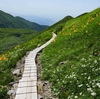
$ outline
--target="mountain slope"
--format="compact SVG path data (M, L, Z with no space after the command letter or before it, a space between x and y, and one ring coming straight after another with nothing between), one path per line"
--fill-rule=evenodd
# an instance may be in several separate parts
M3 28L18 28L22 29L20 28L29 29L33 29L37 31L41 31L48 27L49 26L42 25L36 24L38 23L31 22L20 17L15 17L9 14L2 11L0 11L0 27Z
M68 21L74 18L71 16L66 16L66 17L54 24L46 29L46 32L48 30L52 32L55 32L56 34L60 31L61 31L64 26L66 23Z
M31 39L32 39L39 34L37 31L28 29L21 29L7 28L0 28L0 54L5 52L6 51L7 51L15 46L19 44L21 44Z
M100 99L100 8L97 9L87 14L86 14L71 20L66 23L62 29L58 34L57 38L47 47L43 50L41 58L43 69L42 75L42 79L49 80L52 84L53 88L52 88L54 93L56 94L59 99L76 99L74 98L81 99Z

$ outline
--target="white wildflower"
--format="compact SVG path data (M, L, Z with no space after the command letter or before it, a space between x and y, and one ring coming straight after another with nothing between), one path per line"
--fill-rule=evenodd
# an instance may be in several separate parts
M92 88L87 88L87 92L88 91L92 92L93 91Z
M89 58L93 57L91 56L93 55L89 55Z
M84 65L80 66L82 67L86 67L85 63Z
M78 96L75 96L75 98L78 98Z
M94 63L97 64L98 64L97 60L94 60Z
M96 93L94 92L91 93L92 96L96 96Z
M85 59L86 58L82 58L81 61L84 61Z
M100 88L100 83L95 84Z
M88 80L90 80L90 76L89 75Z
M79 94L82 95L82 92Z
M80 84L79 86L78 84L78 87L82 87L83 85L84 84Z

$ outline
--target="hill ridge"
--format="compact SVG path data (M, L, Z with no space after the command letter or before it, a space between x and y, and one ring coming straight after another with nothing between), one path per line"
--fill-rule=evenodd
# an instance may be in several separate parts
M41 31L48 27L49 26L43 25L39 25L38 23L32 22L29 21L21 17L17 16L15 17L10 14L7 13L2 11L1 9L0 11L0 27L3 28L18 28L22 29L20 28L29 29L33 29L40 32Z

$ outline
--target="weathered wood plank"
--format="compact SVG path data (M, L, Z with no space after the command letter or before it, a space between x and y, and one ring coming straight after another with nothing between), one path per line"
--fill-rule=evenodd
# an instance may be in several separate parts
M33 81L37 81L37 77L33 77L31 78L23 78L19 81L20 83L23 82L28 82Z
M16 95L15 99L26 99L26 94L18 94L20 95ZM28 99L28 98L27 97L27 99Z
M19 88L17 89L17 93L15 94L26 94L27 90L27 87L21 87L23 88Z

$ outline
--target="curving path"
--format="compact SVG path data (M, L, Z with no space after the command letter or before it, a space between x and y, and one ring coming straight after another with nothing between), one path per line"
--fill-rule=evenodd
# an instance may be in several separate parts
M15 99L37 99L37 84L36 86L37 80L37 67L35 61L36 56L38 52L44 48L53 41L56 36L57 35L53 33L53 37L47 42L41 46L37 48L30 52L28 56L26 57L25 62L24 72L23 73L22 78L19 82L18 88L16 94Z

